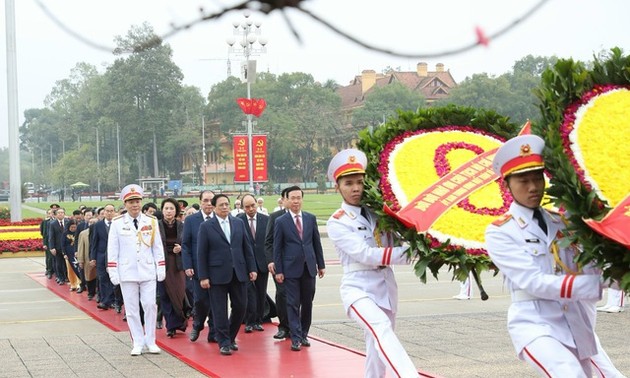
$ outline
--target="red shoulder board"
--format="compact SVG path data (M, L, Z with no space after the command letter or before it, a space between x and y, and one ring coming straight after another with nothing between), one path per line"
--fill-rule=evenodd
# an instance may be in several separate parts
M508 222L512 217L512 215L510 214L505 214L493 222L492 221L492 225L499 226L501 226Z
M345 214L345 211L342 209L338 209L332 216L333 218L338 219Z

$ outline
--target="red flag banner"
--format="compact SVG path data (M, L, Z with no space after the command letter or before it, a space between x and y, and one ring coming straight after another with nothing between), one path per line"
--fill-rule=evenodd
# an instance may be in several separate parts
M252 99L244 98L238 98L236 101L239 106L245 114L252 114Z
M249 182L249 173L248 164L249 160L248 149L248 140L247 135L235 135L233 138L233 145L234 167L234 182L239 183L245 183Z
M261 98L259 99L252 99L252 114L257 117L260 117L264 111L267 105L265 100Z
M255 182L268 182L268 171L267 164L268 160L267 151L267 135L253 135L253 173Z
M630 248L630 195L629 195L620 203L600 221L596 221L592 219L584 219L585 223L594 230L600 234Z
M267 105L265 100L261 98L260 99L242 98L238 98L236 101L239 106L245 114L251 114L257 117L260 117L264 111Z

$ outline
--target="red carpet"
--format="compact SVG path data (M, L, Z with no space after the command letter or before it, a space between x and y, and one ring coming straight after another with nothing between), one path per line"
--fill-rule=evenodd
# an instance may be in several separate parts
M273 340L272 336L276 331L276 327L270 324L265 324L266 330L262 332L245 333L241 330L237 338L239 349L230 356L220 356L217 343L207 343L207 328L203 330L197 342L189 342L188 333L178 332L173 339L166 338L165 329L157 330L157 343L161 348L204 374L213 377L332 377L358 377L363 375L365 358L363 353L313 336L309 336L312 346L299 352L290 351L290 342ZM96 301L87 301L87 293L78 294L70 291L68 285L61 286L46 278L44 274L32 273L30 277L62 298L114 331L128 331L126 323L122 319L124 314L118 314L113 310L100 310L96 308ZM436 376L420 372L422 377L434 377ZM192 322L188 322L190 330Z

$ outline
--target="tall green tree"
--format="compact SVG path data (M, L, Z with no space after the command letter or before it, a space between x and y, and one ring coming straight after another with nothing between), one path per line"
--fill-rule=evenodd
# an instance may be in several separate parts
M160 174L159 165L160 147L168 136L174 134L174 128L178 126L175 121L176 109L182 109L180 99L183 75L180 69L172 60L172 50L169 45L161 43L150 25L146 24L132 27L125 37L120 36L115 39L117 46L115 53L120 56L105 72L106 91L107 97L103 99L105 104L105 114L120 127L121 139L121 148L128 161L134 161L139 176ZM126 55L126 51L134 51L130 55ZM139 50L140 45L148 46Z
M450 103L458 105L490 109L510 117L513 122L522 124L529 119L535 120L539 118L539 112L536 105L537 101L533 93L534 88L538 85L542 72L556 61L556 57L536 57L529 55L516 61L511 71L497 77L490 76L486 73L474 74L452 89L448 97L437 104L442 105Z
M415 111L426 104L426 100L422 94L415 92L398 82L395 82L382 87L376 87L367 94L365 101L364 106L354 111L352 117L352 124L355 129L362 129L366 127L376 126L382 123L387 119L396 115L397 110L410 111Z

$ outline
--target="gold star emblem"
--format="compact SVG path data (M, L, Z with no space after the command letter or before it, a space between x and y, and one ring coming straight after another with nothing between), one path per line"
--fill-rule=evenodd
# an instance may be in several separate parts
M531 155L531 148L529 144L523 144L525 145L521 145L520 150L520 156L526 156Z

